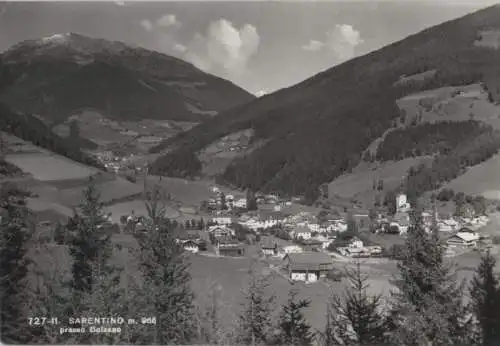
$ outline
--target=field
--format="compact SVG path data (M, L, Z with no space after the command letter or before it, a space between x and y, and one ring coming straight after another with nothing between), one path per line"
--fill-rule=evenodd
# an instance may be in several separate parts
M478 195L482 195L486 198L491 199L500 199L500 154L497 154L488 160L482 163L469 168L464 174L448 183L445 187L450 188L458 192L463 192L467 194Z
M376 165L363 163L354 169L352 173L345 174L332 181L328 187L328 192L330 197L337 196L343 198L355 198L362 202L372 204L376 193L373 189L373 181L383 180L384 184L384 190L392 189L398 186L402 181L410 167L422 163L427 162L431 159L427 157L422 157L418 158L410 158L399 161L391 161Z
M138 199L136 200L115 204L108 206L104 207L104 211L112 213L111 217L112 217L113 222L119 222L120 216L125 215L129 215L133 210L136 216L142 215L146 216L148 214L143 200ZM177 218L180 214L173 208L167 206L167 217L173 218Z
M148 176L148 185L157 184L167 192L170 193L175 200L180 202L184 206L198 207L203 200L207 200L214 197L214 193L210 189L216 184L212 181L208 180L200 180L190 181L180 178L162 177L160 181L160 176ZM242 192L233 191L227 188L220 187L220 190L227 194L230 193L237 195L242 195Z
M24 171L33 175L37 179L41 181L47 181L71 179L78 179L88 177L97 171L97 169L86 166L54 154L54 155L43 153L38 154L17 154L7 155L6 160L19 167Z
M499 116L500 110L499 106L489 102L487 92L482 88L480 84L472 84L458 87L445 87L429 90L414 94L409 95L398 100L397 104L402 111L406 114L405 123L410 124L414 118L421 117L421 122L460 121L465 121L474 118L475 120L482 121L496 128L500 128L500 121Z

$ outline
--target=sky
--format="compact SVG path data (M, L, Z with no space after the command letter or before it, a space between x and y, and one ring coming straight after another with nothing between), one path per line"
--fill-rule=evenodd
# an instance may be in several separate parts
M362 1L234 1L211 1L153 2L138 1L48 2L0 2L0 53L22 40L45 37L57 33L74 32L93 37L117 40L155 50L190 62L202 70L229 80L257 95L271 92L297 83L344 61L380 48L426 28L494 4L497 1L479 0L436 0L427 2L422 0Z

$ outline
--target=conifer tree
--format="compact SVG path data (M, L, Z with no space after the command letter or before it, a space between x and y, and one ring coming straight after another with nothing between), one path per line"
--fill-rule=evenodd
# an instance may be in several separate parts
M0 309L1 339L3 343L8 344L26 343L31 336L27 324L28 313L26 303L28 295L27 276L29 262L27 258L28 243L32 236L33 230L28 220L28 213L23 196L16 193L14 189L6 191L2 185L0 208L7 212L0 219Z
M310 300L304 299L297 299L298 290L290 290L288 300L286 304L282 306L282 311L280 317L279 327L280 333L279 337L281 345L298 346L310 346L314 338L311 327L307 322L303 313L301 310L310 306Z
M489 251L481 257L481 261L471 282L470 289L470 293L471 301L470 306L478 324L479 334L478 344L486 346L491 346L500 344L500 287L498 279L493 272L496 265L496 261Z
M362 274L360 264L358 260L355 269L346 269L346 275L349 280L349 284L341 295L333 291L327 307L327 321L324 336L325 345L352 345L360 346L383 345L387 344L386 336L387 328L387 321L382 310L383 301L381 295L372 295L367 292L369 288L367 275Z
M155 188L146 204L149 216L146 221L148 232L144 238L140 239L141 255L140 263L144 279L143 291L147 292L146 302L150 307L150 312L155 318L155 323L152 327L151 333L142 337L140 342L147 342L155 344L189 344L196 336L196 329L194 315L194 295L190 288L191 278L189 271L189 265L181 247L176 242L163 220L165 216L165 208L157 189Z
M248 285L244 291L245 297L244 311L239 315L237 340L239 344L248 345L264 345L272 339L274 327L273 322L273 311L275 311L275 296L266 294L266 290L270 284L268 279L264 276L256 273L255 268L251 268L249 272L249 281Z
M247 210L251 211L256 210L258 209L256 197L255 198L255 193L249 189L247 192L246 198L247 202Z
M462 300L462 285L457 284L452 268L443 259L444 248L441 243L435 226L427 234L422 221L422 211L419 206L415 206L411 213L412 220L403 251L403 258L398 264L398 272L399 280L394 281L398 290L393 295L393 308L391 322L393 330L392 335L395 343L402 345L426 344L432 341L433 345L467 344L467 325L464 320L466 313Z
M75 294L91 291L92 283L93 265L102 266L111 255L112 247L111 249L110 234L106 234L102 226L106 221L103 210L102 203L99 202L100 196L92 177L83 193L83 199L73 217L68 223L68 230L74 232L70 247L70 253L73 258L73 265L72 269L73 279L72 283Z

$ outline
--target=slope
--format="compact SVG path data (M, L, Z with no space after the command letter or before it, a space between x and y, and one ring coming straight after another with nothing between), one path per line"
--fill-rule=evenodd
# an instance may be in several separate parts
M230 82L203 72L183 61L157 52L153 52L139 47L132 47L123 43L91 38L77 34L69 33L36 40L30 40L19 43L2 54L0 59L8 66L16 81L2 95L1 100L15 110L39 115L49 120L58 122L66 119L74 113L88 108L97 110L107 117L126 120L147 118L192 121L203 121L220 111L251 100L255 97Z
M500 67L497 63L500 53L490 41L493 33L500 29L500 6L494 6L425 30L374 52L351 60L318 74L303 82L224 112L215 118L163 143L152 151L169 150L167 154L156 162L151 169L157 173L190 176L198 176L203 168L196 155L199 151L225 135L248 128L256 130L252 140L265 140L265 144L250 153L234 160L219 179L231 185L267 191L280 190L290 195L303 194L313 200L318 194L318 185L330 181L356 165L366 147L385 132L401 114L396 101L412 93L449 85L466 85L482 81L494 100L499 98L498 78ZM437 71L414 83L397 83L404 77L433 70Z

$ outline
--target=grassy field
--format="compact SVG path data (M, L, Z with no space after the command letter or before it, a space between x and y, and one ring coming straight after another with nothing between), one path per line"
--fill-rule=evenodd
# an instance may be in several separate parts
M138 199L132 201L114 204L106 207L104 209L105 212L112 212L112 218L113 222L119 222L120 215L129 215L133 210L136 215L147 215L147 211L143 200ZM180 215L177 210L171 207L167 207L167 216L171 218L176 218Z
M478 194L490 199L500 199L500 154L497 154L488 160L482 163L469 168L466 173L446 184L445 188L451 188L456 191L474 195Z
M399 161L390 161L380 164L375 165L363 163L354 169L352 173L345 174L332 181L329 185L328 190L330 196L336 195L342 198L355 198L360 201L366 203L373 203L374 197L376 193L373 189L373 180L383 179L384 185L384 189L388 190L396 187L400 184L410 167L430 160L430 157L421 157L419 158L410 158Z
M499 120L500 107L488 101L488 96L486 91L482 88L480 84L471 84L458 87L444 87L425 91L407 96L398 100L397 104L401 110L405 112L406 116L405 123L410 124L413 119L417 117L422 116L421 122L460 121L465 121L471 119L471 113L475 119L484 122L496 128L500 128L500 118Z
M75 162L57 155L53 155L42 153L40 154L19 154L7 155L6 160L21 168L24 171L33 175L37 179L43 181L49 181L71 179L78 179L87 177L95 173L98 170Z

